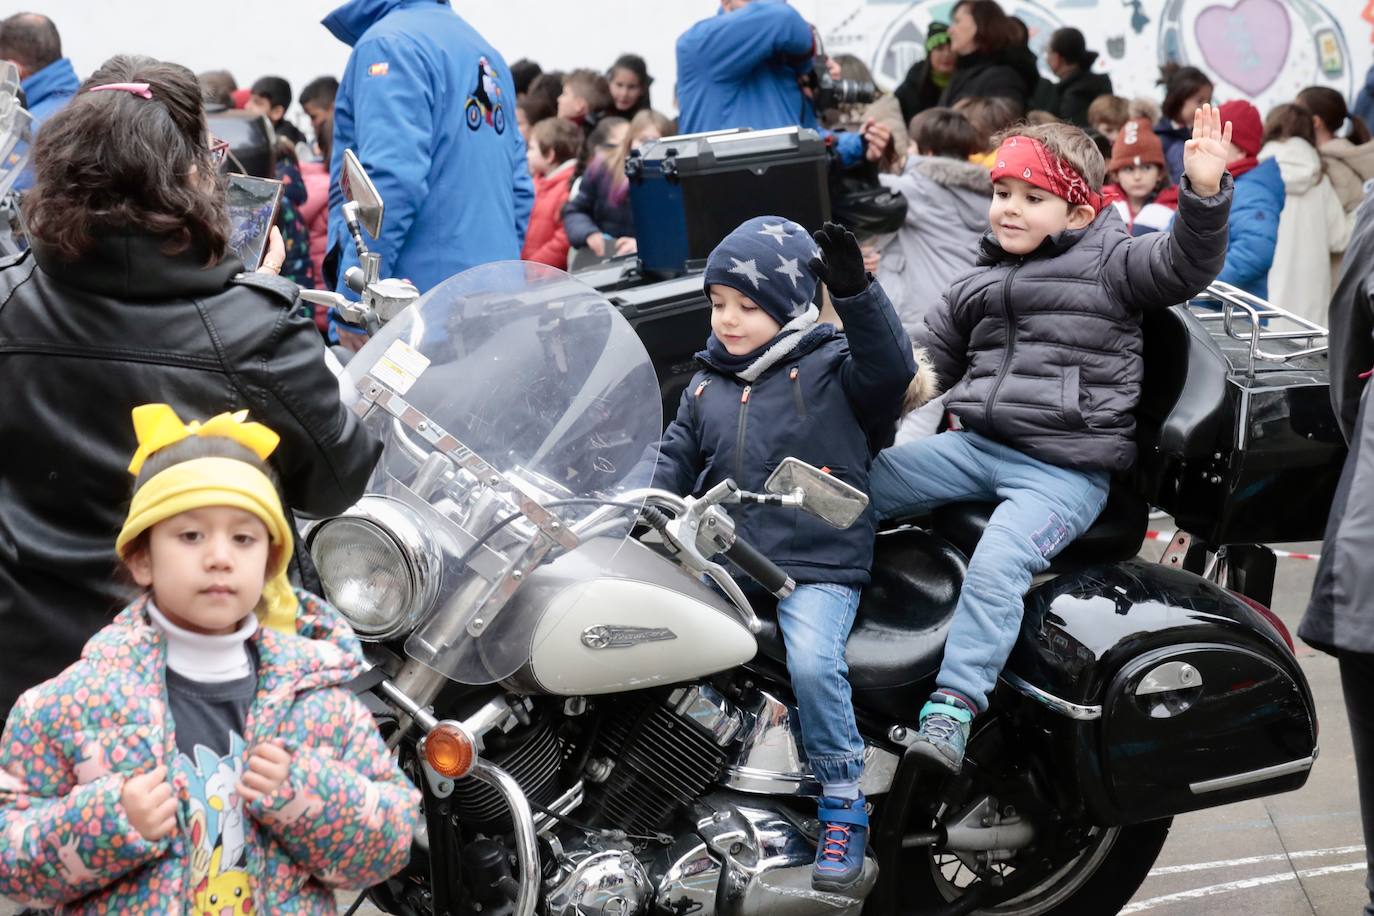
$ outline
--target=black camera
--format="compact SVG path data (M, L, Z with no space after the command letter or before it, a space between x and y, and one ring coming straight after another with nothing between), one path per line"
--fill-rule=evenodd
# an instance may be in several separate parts
M813 60L812 70L803 78L803 85L812 91L813 105L817 111L828 111L843 105L871 103L876 99L877 87L870 81L839 79L832 77L828 69L829 59L824 53L818 53Z

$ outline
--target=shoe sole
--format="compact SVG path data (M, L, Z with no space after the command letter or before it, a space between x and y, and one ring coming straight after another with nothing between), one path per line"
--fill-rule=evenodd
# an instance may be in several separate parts
M852 890L862 882L864 872L862 867L854 879L846 883L831 882L827 880L817 880L814 875L811 885L814 890L837 893L841 893Z
M956 764L943 754L932 743L918 740L909 746L907 753L912 754L939 767L950 774L956 775L962 770L962 760Z

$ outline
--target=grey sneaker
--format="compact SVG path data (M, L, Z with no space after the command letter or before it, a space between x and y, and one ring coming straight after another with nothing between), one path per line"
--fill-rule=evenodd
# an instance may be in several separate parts
M919 730L911 747L912 751L953 773L957 773L961 770L974 714L973 710L959 698L938 692L921 709Z

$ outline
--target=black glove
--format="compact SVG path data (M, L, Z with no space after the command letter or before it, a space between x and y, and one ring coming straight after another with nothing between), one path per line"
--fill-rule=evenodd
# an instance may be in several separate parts
M864 267L863 256L854 234L838 223L827 221L822 229L814 233L813 237L825 258L813 258L809 263L809 267L818 278L827 285L833 297L846 298L859 294L868 287L870 279Z

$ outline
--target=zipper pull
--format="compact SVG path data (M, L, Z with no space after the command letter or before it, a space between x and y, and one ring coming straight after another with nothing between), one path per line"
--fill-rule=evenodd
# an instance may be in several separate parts
M743 388L740 402L742 405L747 404L750 396L752 385L747 385Z
M696 389L694 393L694 398L700 398L704 390L708 383L708 380L703 380Z
M799 367L795 366L791 368L789 375L790 380L795 382L798 378L799 372Z

